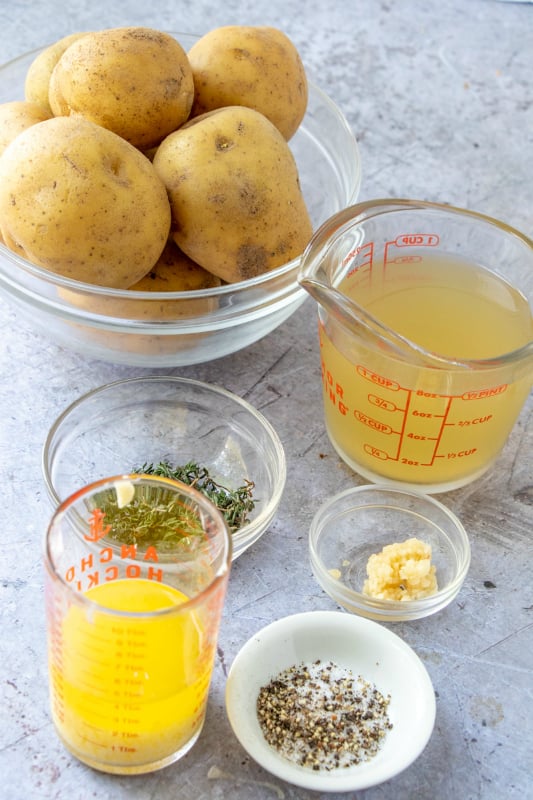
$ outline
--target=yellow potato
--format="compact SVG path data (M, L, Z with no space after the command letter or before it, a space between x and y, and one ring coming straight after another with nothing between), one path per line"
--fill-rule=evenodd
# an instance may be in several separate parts
M84 282L125 289L134 284L151 269L161 254L168 239L170 227L170 206L166 191L151 162L134 147L112 132L81 118L57 117L36 124L19 134L8 146L0 158L0 232L7 246L32 262L53 272Z
M72 336L77 339L82 350L86 351L88 345L92 342L98 349L103 346L107 361L110 353L114 353L116 362L130 363L126 354L134 353L136 357L173 355L190 349L194 350L198 345L199 339L203 338L205 334L196 332L185 334L163 333L159 334L137 333L130 330L126 333L121 333L116 330L108 330L100 328L72 324ZM149 360L141 366L151 367L153 363ZM172 358L168 361L168 366L176 364ZM191 363L198 363L194 356ZM95 356L99 358L99 352L97 348ZM139 363L136 359L135 363Z
M26 100L36 103L46 110L51 117L52 111L48 100L50 76L58 60L70 45L85 34L80 31L66 36L50 45L39 53L29 67L26 75L24 91Z
M221 281L197 265L181 252L173 241L169 240L158 262L143 279L126 291L132 295L128 298L99 295L98 290L89 292L81 287L77 290L59 289L59 295L73 306L107 316L143 322L164 322L193 319L209 313L218 307L218 298L209 296L184 298L179 300L156 297L152 299L136 298L136 292L185 292L210 288L220 285ZM88 339L113 350L119 354L131 352L146 355L158 355L171 354L197 345L198 341L204 334L196 332L190 334L124 333L73 324L74 334L84 342Z
M264 114L281 132L287 140L295 133L306 111L308 99L308 86L305 69L298 51L290 39L281 31L273 27L229 25L214 29L206 34L189 49L188 56L193 72L195 95L191 116L197 116L214 109L226 106L239 105L250 107Z
M155 153L153 165L168 191L172 213L172 237L181 249L196 262L229 283L254 277L291 260L302 252L312 233L312 225L300 187L296 163L287 142L279 131L264 115L250 108L234 106L207 113L187 123L163 141Z
M194 262L180 250L173 240L169 240L157 263L146 275L129 289L133 291L154 292L188 292L216 287L221 285L221 280L216 276Z
M36 103L28 101L12 101L0 104L0 156L10 142L24 130L39 122L43 121L51 116L44 108Z
M196 264L183 253L172 240L169 240L157 262L147 274L127 290L130 296L127 298L89 293L84 290L60 290L61 296L77 307L108 316L154 322L182 317L193 317L210 311L217 307L217 299L211 297L174 300L158 297L148 299L136 297L137 292L161 293L174 292L186 292L211 288L222 284L219 279Z
M168 34L147 27L123 27L103 30L87 34L67 48L57 63L50 78L49 101L55 115L79 116L111 130L142 150L148 150L177 128L188 118L193 100L194 88L192 72L186 53L178 42Z

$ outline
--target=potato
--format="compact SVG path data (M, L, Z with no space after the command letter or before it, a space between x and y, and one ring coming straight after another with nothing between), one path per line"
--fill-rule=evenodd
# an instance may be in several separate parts
M0 231L7 246L35 264L72 279L109 287L126 288L140 280L156 263L168 239L171 219L169 201L163 184L150 161L135 148L112 132L81 118L57 117L36 124L22 132L8 146L0 158Z
M60 295L74 305L94 312L116 317L146 321L154 321L174 319L207 313L217 307L217 299L208 297L174 300L162 298L152 299L136 298L133 292L187 292L215 287L221 284L220 279L205 270L186 256L173 241L169 240L157 262L147 274L127 290L132 295L127 298L90 294L83 290L60 290Z
M301 123L307 107L308 97L308 86L305 69L298 51L290 39L281 30L266 26L247 26L231 25L214 29L205 35L188 50L188 57L193 71L195 95L191 116L198 116L208 111L225 106L240 105L250 107L264 114L281 132L287 140L291 138Z
M69 45L86 34L77 32L66 36L42 50L30 65L26 74L24 91L26 100L37 103L51 116L53 116L48 97L50 77L57 62Z
M170 135L159 146L153 160L153 166L167 188L172 212L172 237L181 249L196 262L229 283L257 276L294 258L302 252L312 232L312 225L300 188L296 163L288 144L280 132L264 115L250 108L234 106L213 111L192 120Z
M44 108L33 102L25 101L11 101L0 104L0 156L9 143L20 133L27 128L39 122L43 121L51 116Z
M213 296L182 298L178 300L162 298L135 298L135 291L152 292L187 292L220 286L221 281L186 257L173 241L169 240L158 262L143 279L126 291L132 297L99 296L96 291L89 292L81 287L76 290L60 288L59 295L73 306L111 317L148 322L165 322L178 319L195 319L218 308L218 298ZM81 335L83 341L91 340L100 345L105 344L106 348L113 348L117 353L130 352L148 355L158 355L171 354L195 345L204 334L197 332L175 335L169 334L123 333L74 324L75 335Z
M192 72L186 53L178 42L168 34L145 27L123 27L103 30L87 34L67 48L57 63L50 78L49 99L54 115L79 116L111 130L142 150L148 150L177 128L188 118L192 104L194 91Z
M154 292L183 292L201 290L216 287L221 285L220 279L193 261L181 251L172 239L170 239L156 264L142 279L129 288L133 291Z

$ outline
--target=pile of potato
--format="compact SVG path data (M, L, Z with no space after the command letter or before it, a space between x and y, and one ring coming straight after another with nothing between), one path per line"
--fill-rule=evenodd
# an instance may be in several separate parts
M227 26L210 31L187 51L170 35L147 27L126 27L71 34L39 53L27 72L24 99L0 105L0 234L5 245L33 263L64 276L94 285L124 289L184 291L236 282L260 275L300 255L313 231L299 183L297 167L288 142L300 124L307 107L307 81L301 58L289 38L278 29L262 26Z

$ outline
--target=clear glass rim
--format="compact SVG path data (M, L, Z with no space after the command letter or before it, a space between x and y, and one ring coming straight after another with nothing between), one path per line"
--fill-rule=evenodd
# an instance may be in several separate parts
M202 605L210 595L216 592L218 588L228 577L232 560L232 539L225 521L219 511L207 498L194 488L175 480L159 476L136 474L119 474L97 480L75 491L55 508L49 524L45 532L43 548L45 567L53 583L59 583L62 592L66 592L73 602L88 609L125 619L142 619L159 618L182 614ZM109 487L122 480L129 480L135 483L149 483L174 488L183 494L190 495L194 502L210 515L218 530L222 534L224 549L220 566L207 586L197 594L182 603L148 612L133 612L114 609L89 598L82 592L77 591L58 571L50 550L51 537L55 527L68 512L76 501L97 490Z
M41 465L45 483L49 496L55 505L63 502L56 492L50 470L54 443L61 426L70 415L94 397L111 392L122 386L131 386L134 397L135 386L141 384L154 385L158 383L167 383L178 388L182 385L196 388L200 391L220 396L240 407L254 418L265 432L272 446L275 457L275 467L272 471L274 476L274 490L263 508L257 516L231 536L235 552L258 532L269 520L280 501L286 483L287 469L286 457L282 442L273 426L264 415L245 400L222 387L206 383L196 379L166 375L152 375L121 379L94 388L80 396L67 406L54 421L46 437L42 450Z
M304 288L306 284L321 283L313 278L317 262L321 261L324 254L349 230L373 218L407 210L435 211L451 216L471 219L501 230L511 237L521 241L533 254L533 240L525 234L502 221L485 214L448 204L401 198L383 198L367 201L359 202L340 210L322 224L313 235L302 256L298 273L298 281ZM455 369L476 371L485 370L496 370L508 365L526 364L533 359L533 340L514 350L489 359L466 359L454 360L429 351L400 335L376 319L363 308L357 306L359 321L369 331L370 335L386 340L398 352L408 352L422 362L426 361L428 367L440 369Z
M356 487L351 487L331 497L320 506L312 520L308 538L311 564L321 579L337 597L341 597L349 604L364 610L399 616L421 614L431 609L441 607L444 601L454 596L463 582L469 570L471 559L471 549L468 535L459 518L443 504L432 496L411 490L378 484L367 484ZM316 543L324 523L334 510L336 505L351 497L355 498L368 495L368 501L354 508L387 507L424 516L421 511L413 512L384 500L385 495L400 497L411 498L425 506L437 510L451 525L456 532L459 546L455 548L458 556L458 564L452 582L428 597L405 602L393 600L385 600L373 598L348 586L343 582L330 575L317 552ZM350 513L348 507L345 513Z

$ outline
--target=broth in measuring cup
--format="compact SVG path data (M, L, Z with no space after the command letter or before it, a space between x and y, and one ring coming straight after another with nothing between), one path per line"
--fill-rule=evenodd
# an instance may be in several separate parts
M444 370L414 366L366 346L331 315L321 311L320 337L325 417L329 437L342 458L356 470L372 480L385 478L425 488L445 483L447 489L462 483L465 476L480 475L496 457L529 391L532 379L527 374L520 380L507 383L489 369L476 376L450 364ZM453 257L428 255L413 250L396 262L360 268L346 276L338 290L371 313L374 318L421 347L453 361L491 359L521 348L533 339L533 320L528 301L520 292L496 274L476 264Z
M494 273L479 265L446 256L428 256L413 252L407 262L387 264L382 278L376 282L368 282L359 271L356 278L347 278L338 288L349 296L397 334L406 338L427 350L454 360L492 359L521 347L533 338L533 320L528 301L519 291Z

